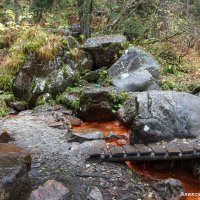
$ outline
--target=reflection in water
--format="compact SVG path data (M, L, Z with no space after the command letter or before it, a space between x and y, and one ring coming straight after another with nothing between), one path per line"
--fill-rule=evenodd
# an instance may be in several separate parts
M170 178L174 178L182 181L185 191L185 192L190 193L200 193L200 184L198 181L193 175L191 168L189 168L185 167L185 166L188 161L184 164L184 162L177 162L172 165L171 166L172 162L167 162L163 163L163 160L161 163L157 162L158 163L152 162L126 162L127 165L138 174L151 181L156 180L160 180ZM79 127L72 128L76 131L86 129L96 129L103 132L106 137L110 132L112 132L119 135L128 143L129 137L129 130L121 125L118 121L115 121L111 122L105 122L101 123L95 122L82 123ZM110 139L112 140L106 141L110 143L119 145L124 144L121 140L121 139L118 140L114 139L116 140ZM188 197L182 199L186 200L200 200L200 197ZM162 166L162 170L157 168L158 166ZM165 167L163 166L166 165Z

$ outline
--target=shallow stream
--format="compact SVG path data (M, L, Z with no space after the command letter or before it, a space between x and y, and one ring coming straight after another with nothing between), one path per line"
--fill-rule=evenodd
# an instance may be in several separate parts
M177 162L175 163L171 162L171 164L169 167L169 162L165 164L168 168L164 167L165 163L164 164L162 160L162 163L146 162L126 162L127 166L131 169L136 173L143 177L149 181L156 181L171 178L177 179L182 181L184 188L185 192L188 193L200 193L200 182L198 182L197 178L193 176L193 174L192 169L187 167L181 162ZM129 142L129 130L121 125L118 121L114 121L112 122L105 122L101 123L97 122L87 123L88 122L82 123L80 126L72 128L76 131L86 129L98 129L98 130L103 132L106 137L110 132L112 132L121 136L122 139L114 140L110 140L106 142L118 145L122 145ZM200 197L185 197L184 200L199 200L200 198ZM160 165L164 166L159 168L159 170L157 166Z

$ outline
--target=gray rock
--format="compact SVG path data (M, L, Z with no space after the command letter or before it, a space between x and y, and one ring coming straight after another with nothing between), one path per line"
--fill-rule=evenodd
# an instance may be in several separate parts
M114 119L115 117L115 113L113 112L113 108L114 104L112 101L111 96L119 94L117 93L119 92L112 87L103 88L99 89L95 88L91 88L87 87L89 88L84 88L84 89L81 94L80 99L80 108L78 111L79 116L84 120L87 121L110 121Z
M75 40L71 37L67 37L68 41L66 45L71 47L61 47L57 55L53 59L48 61L39 59L36 54L30 54L28 58L26 63L22 67L14 80L13 89L14 96L21 100L26 101L30 107L35 106L38 97L46 93L50 93L54 98L58 94L64 92L66 89L68 87L75 83L79 77L79 73L83 71L92 69L93 61L91 56L88 52L78 49L79 46ZM75 51L75 55L71 52L73 50ZM69 49L72 47L74 49Z
M136 143L146 143L157 142L163 140L167 141L172 140L176 138L194 138L200 136L200 98L196 96L185 93L153 91L148 91L150 92L133 93L130 98L117 113L117 118L125 124L131 127L130 142L131 144Z
M157 183L152 184L152 188L156 191L163 200L176 199L180 199L182 194L184 193L184 189L182 184L181 181L174 179L166 179L168 180L161 181Z
M118 59L116 63L112 65L108 71L112 84L117 87L126 91L140 91L155 90L159 89L158 82L159 84L160 72L160 67L152 56L143 50L139 48L134 47L130 47L123 55L122 57Z
M125 36L117 35L106 35L104 36L103 36L92 38L87 39L84 44L83 48L91 54L94 60L95 69L98 69L102 67L108 67L112 65L116 59L116 58L118 55L119 51L123 49L123 46L126 41L126 40Z
M89 82L97 82L100 77L100 74L102 70L106 70L108 68L105 67L103 67L97 70L91 71L90 71L85 74L84 79L88 81Z
M131 74L127 74L127 76L124 74L121 76L117 78L112 79L112 84L116 87L122 89L126 91L132 91L136 92L141 91L141 92L147 90L156 89L154 90L159 89L158 85L156 84L155 84L153 76L146 70L142 70L144 71L136 71L136 72Z
M68 198L70 192L68 188L61 183L54 180L49 180L37 189L32 192L30 196L29 200L63 200Z
M100 191L97 187L95 187L90 191L89 195L89 199L92 200L103 200L103 197Z
M31 192L31 181L28 176L28 171L26 166L24 162L20 157L16 156L7 156L9 155L4 156L0 155L0 199L3 200L27 200Z
M45 93L47 77L54 71L55 71L58 66L56 60L56 59L52 61L40 61L37 57L36 55L31 55L29 56L30 58L29 59L20 70L20 71L14 81L13 86L13 92L15 96L16 97L27 102L31 105L33 105L36 101L38 97L44 93Z
M66 37L68 44L68 48L70 49L74 48L78 48L81 46L79 44L74 37L70 36L69 36L67 37Z
M77 61L75 68L76 69L81 72L83 72L87 70L92 70L92 69L94 62L92 57L88 52L81 50L79 50L79 53Z
M64 65L63 67L58 70L54 71L54 73L52 73L49 79L49 80L46 81L47 91L54 96L65 91L65 89L73 84L74 78L73 78L75 74L74 70L68 65Z
M80 130L73 132L72 138L69 140L67 141L74 142L80 142L78 143L84 142L90 140L99 140L104 139L104 133L101 131L94 129L82 129L84 130Z
M76 37L80 35L81 35L81 31L80 24L73 24L69 26L69 31L72 36Z
M15 110L18 112L28 109L28 105L27 102L23 101L16 101L11 103L10 102L10 106Z

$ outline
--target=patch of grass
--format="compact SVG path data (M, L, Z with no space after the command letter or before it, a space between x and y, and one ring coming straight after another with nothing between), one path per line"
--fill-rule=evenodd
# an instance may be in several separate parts
M4 90L5 91L11 92L12 91L12 87L14 78L14 76L11 72L6 69L2 67L0 67L0 88Z
M9 110L4 100L0 99L0 117L1 117L5 116L8 112Z
M36 53L41 60L51 60L56 54L58 50L58 48L61 43L61 37L57 36L53 34L49 34L42 29L42 28L38 26L34 26L32 27L28 27L24 28L20 35L16 40L11 46L8 54L4 60L2 64L3 66L4 67L14 72L17 72L21 66L26 60L28 55L31 53Z
M0 82L0 86L3 90L7 91L11 91L12 82L16 74L24 63L25 63L30 53L34 53L39 60L52 60L58 52L59 46L61 46L61 37L56 35L47 33L39 26L22 26L20 30L15 30L13 34L13 38L9 36L11 28L7 30L0 37L0 43L4 43L2 45L8 47L8 52L5 57L1 59Z

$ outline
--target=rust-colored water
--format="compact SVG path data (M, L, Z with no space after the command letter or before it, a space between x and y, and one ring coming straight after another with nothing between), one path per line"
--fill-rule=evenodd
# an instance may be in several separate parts
M166 179L170 178L174 178L182 181L184 188L185 192L188 193L200 193L200 184L197 179L193 176L191 169L185 167L179 163L176 164L172 167L167 168L163 169L159 169L155 168L155 164L151 162L126 162L127 165L138 174L151 181ZM74 127L73 129L77 131L79 130L88 129L97 129L100 131L104 132L104 135L107 136L109 132L113 132L123 137L124 141L128 143L129 137L129 130L121 125L118 121L114 121L112 122L105 122L101 123L95 122L82 123L79 127ZM185 197L184 200L200 200L200 197ZM110 141L107 142L119 145L121 145L120 140L115 141L114 140ZM163 163L160 164L163 165Z
M101 123L95 122L85 122L81 124L81 125L77 127L73 127L73 130L78 131L84 130L87 129L96 129L103 132L104 134L104 136L108 136L109 132L112 132L116 134L121 136L121 138L123 138L125 144L126 143L128 143L129 139L129 130L123 126L117 121L112 121L114 122L105 122ZM121 140L115 141L117 140L110 140L106 142L108 142L114 144L119 144L120 146L120 142L123 142L122 139Z

